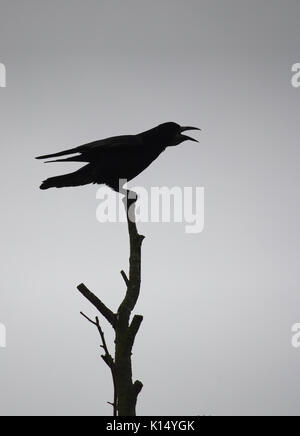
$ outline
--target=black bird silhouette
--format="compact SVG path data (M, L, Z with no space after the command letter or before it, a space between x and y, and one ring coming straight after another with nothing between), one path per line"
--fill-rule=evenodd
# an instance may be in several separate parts
M52 154L37 157L36 159L45 159L58 157L67 155L76 154L75 156L49 161L52 162L88 162L88 164L73 173L50 178L44 181L39 189L45 190L54 187L58 188L84 185L92 183L105 184L118 192L122 192L122 185L120 188L120 180L124 180L129 181L134 178L150 165L167 147L178 145L187 140L198 142L198 141L182 133L189 130L201 130L194 127L183 127L173 122L169 122L160 125L150 130L134 135L117 136L104 139L89 143L75 148Z

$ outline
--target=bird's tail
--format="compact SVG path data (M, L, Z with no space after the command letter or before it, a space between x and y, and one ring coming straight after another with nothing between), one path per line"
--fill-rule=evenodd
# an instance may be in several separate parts
M51 188L60 188L65 187L80 186L88 184L93 182L89 165L87 165L73 173L49 178L42 183L39 189L45 190Z
M77 153L79 147L77 147L75 148L56 153L45 155L39 156L35 158L37 159L46 159L51 158L58 157L71 154Z

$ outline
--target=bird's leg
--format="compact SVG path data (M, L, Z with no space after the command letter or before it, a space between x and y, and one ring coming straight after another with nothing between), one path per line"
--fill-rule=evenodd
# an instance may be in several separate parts
M135 202L137 201L138 197L136 193L136 192L130 190L126 190L127 199L130 205Z
M127 201L129 205L137 201L138 197L136 193L136 192L129 190L123 187L120 187L118 191L120 194L124 195L125 199L124 197L123 202L126 201Z
M124 188L122 188L118 191L125 197L122 200L124 205L128 222L130 221L130 222L134 223L135 221L135 204L138 198L137 194L133 191L128 190Z
M123 200L126 209L128 204L129 206L133 203L137 201L137 194L133 191L126 189L128 180L124 178L122 178L118 180L118 188L113 188L125 197Z

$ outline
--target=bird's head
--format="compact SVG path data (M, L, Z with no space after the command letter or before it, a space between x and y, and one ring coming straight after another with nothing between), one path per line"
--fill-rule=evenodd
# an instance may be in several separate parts
M163 124L162 124L156 129L160 129L160 133L164 140L164 145L167 146L175 146L180 144L184 142L185 141L190 140L195 142L199 142L197 140L188 136L183 134L184 132L192 130L202 130L200 129L195 127L187 126L180 126L179 124L172 122L168 122Z

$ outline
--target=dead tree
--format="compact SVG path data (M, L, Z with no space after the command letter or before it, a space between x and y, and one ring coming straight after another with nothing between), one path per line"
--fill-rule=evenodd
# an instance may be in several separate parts
M138 233L135 220L135 203L136 199L135 194L128 192L123 201L125 206L128 225L130 247L129 270L129 277L123 270L121 273L126 285L126 294L116 313L111 310L94 294L82 283L78 287L79 291L100 313L110 324L115 332L115 351L114 358L109 352L102 328L101 327L97 316L94 321L81 312L82 315L97 328L102 342L101 346L104 351L102 358L111 371L114 391L114 398L113 402L109 402L113 407L113 416L135 416L137 399L143 385L139 380L132 382L132 364L131 359L134 342L143 319L142 315L135 315L131 322L131 315L139 298L141 279L141 248L144 237Z

